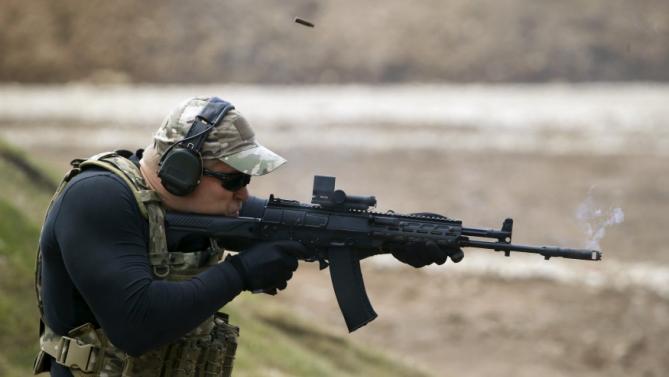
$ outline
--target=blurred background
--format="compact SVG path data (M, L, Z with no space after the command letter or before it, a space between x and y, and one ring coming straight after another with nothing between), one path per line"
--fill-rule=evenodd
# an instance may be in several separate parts
M511 259L490 251L467 249L463 262L417 270L380 256L362 263L368 291L380 318L352 334L347 334L326 272L304 263L286 290L276 297L244 295L224 309L243 327L237 373L243 376L362 375L491 376L666 376L669 371L669 221L667 214L669 199L669 2L662 0L522 0L328 1L294 0L196 1L0 0L0 193L0 376L28 376L37 343L37 316L32 285L34 257L39 228L51 194L71 159L107 150L144 148L168 111L190 95L216 95L232 102L251 121L262 143L288 158L289 163L276 173L252 181L252 194L310 201L313 174L337 176L337 186L352 194L377 196L381 211L411 212L432 211L463 220L466 226L498 228L507 216L515 219L514 242L600 248L606 254L602 263L562 260L512 254ZM316 24L313 29L292 22L298 16Z

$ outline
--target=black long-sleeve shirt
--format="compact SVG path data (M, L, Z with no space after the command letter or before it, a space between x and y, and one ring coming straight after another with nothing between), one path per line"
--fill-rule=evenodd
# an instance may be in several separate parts
M110 172L98 168L87 170L74 177L55 202L45 221L40 238L42 257L42 293L45 323L58 334L65 335L72 329L88 322L102 327L112 343L132 356L138 356L150 349L178 339L239 294L242 289L242 280L236 269L228 262L219 263L187 281L172 282L154 279L148 257L149 223L141 214L132 192L123 180ZM54 377L71 376L69 370L51 361L51 372Z

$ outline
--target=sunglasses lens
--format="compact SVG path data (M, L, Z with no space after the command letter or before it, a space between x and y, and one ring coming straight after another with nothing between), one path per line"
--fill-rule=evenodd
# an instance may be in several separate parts
M229 191L236 191L241 189L250 183L251 176L243 173L220 173L214 172L204 169L203 173L204 175L213 177L219 180L224 188Z
M238 175L232 176L224 180L222 180L222 184L224 188L230 191L235 191L239 190L244 187L250 183L250 176L245 174L240 174Z

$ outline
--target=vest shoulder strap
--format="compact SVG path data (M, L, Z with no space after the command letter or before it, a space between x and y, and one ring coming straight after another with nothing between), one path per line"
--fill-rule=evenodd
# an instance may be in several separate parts
M149 212L147 208L147 203L159 203L160 199L155 191L149 189L146 185L139 169L133 162L126 158L119 155L115 152L104 152L93 156L86 160L81 162L78 166L82 170L93 166L102 168L110 171L122 178L131 190L139 207L140 211L145 218L149 219Z

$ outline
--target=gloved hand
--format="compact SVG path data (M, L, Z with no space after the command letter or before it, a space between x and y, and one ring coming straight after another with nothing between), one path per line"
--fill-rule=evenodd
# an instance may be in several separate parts
M242 277L244 284L244 289L254 292L263 292L274 295L279 290L285 289L287 285L287 281L292 278L292 273L298 268L298 256L306 254L307 250L301 243L294 241L278 241L257 244L250 248L235 255L226 258L238 271Z
M460 262L465 255L459 247L441 247L431 240L424 242L420 242L408 243L404 248L392 252L393 256L400 261L413 267L418 268L434 263L441 265L445 263L449 256L454 263ZM415 213L411 215L424 216L445 217L441 215L430 213Z
M445 263L448 257L451 257L451 260L456 263L462 260L464 255L461 249L457 247L451 248L446 248L438 246L434 241L428 241L423 243L408 243L403 249L394 251L391 253L395 258L402 262L418 268L434 263L441 265Z

